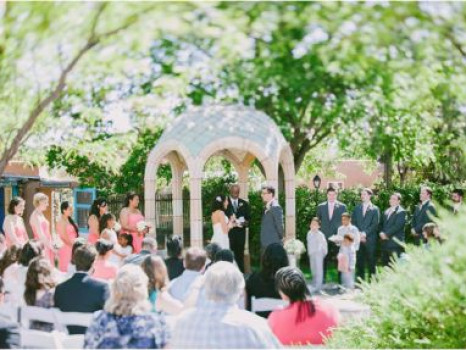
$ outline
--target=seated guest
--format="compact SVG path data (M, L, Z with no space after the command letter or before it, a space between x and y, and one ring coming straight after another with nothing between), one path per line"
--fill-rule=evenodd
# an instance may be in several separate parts
M71 275L75 273L76 272L76 268L75 263L73 259L75 251L79 248L87 244L87 243L86 239L82 238L77 238L74 242L72 248L72 252L70 264L68 266L68 272L67 270L68 275Z
M155 255L157 251L157 243L155 239L151 237L145 237L142 242L142 248L140 252L136 254L133 254L124 259L123 263L125 264L129 264L129 263L133 264L140 265L145 258L149 255Z
M72 277L57 286L55 291L54 300L55 307L59 308L62 312L74 312L91 313L103 309L106 300L107 300L109 292L107 283L93 278L89 276L89 271L91 270L97 254L93 246L86 244L74 250L72 260L75 266L76 270ZM87 328L78 326L69 326L68 330L70 334L84 334Z
M177 314L183 309L183 305L179 300L175 299L168 293L167 288L169 280L168 277L167 269L164 262L160 256L150 256L152 255L146 257L141 266L149 279L148 288L149 299L151 303L153 312L160 311L170 314Z
M247 310L251 310L251 299L253 296L257 298L265 298L263 297L280 299L280 296L275 287L275 273L281 268L289 265L288 257L286 252L282 245L278 243L268 245L262 256L261 267L261 271L252 273L246 282L246 306ZM258 315L267 318L270 312L257 312Z
M168 239L166 246L167 246L167 253L168 257L165 262L168 272L169 279L172 280L176 278L181 275L184 270L183 261L181 256L182 254L182 238L176 235Z
M114 279L117 273L118 269L115 265L110 262L109 259L112 255L113 243L104 239L98 239L95 245L98 255L94 263L94 271L92 275L95 278L106 280L110 280Z
M201 277L196 279L191 285L189 294L185 300L184 304L185 308L196 306L201 306L207 304L207 299L205 295L205 273ZM227 249L223 249L216 253L214 264L223 261L231 263L237 267L233 251ZM242 296L238 302L238 306L242 309L244 309L244 290Z
M7 248L7 249L0 260L0 277L2 277L6 269L11 265L12 265L18 261L20 251L20 247L15 245L14 245L8 248Z
M215 257L218 251L219 252L222 248L216 243L209 243L205 248L206 253L207 255L207 259L206 263L205 272L215 261Z
M273 311L268 318L268 322L271 329L283 345L299 345L308 344L319 345L323 344L325 338L330 336L333 328L337 326L339 321L339 312L335 307L318 299L311 299L304 275L300 270L294 267L284 267L278 271L275 278L277 287L282 298L291 304L284 309Z
M20 348L20 334L19 325L15 322L11 320L6 316L5 316L0 313L0 349ZM0 308L4 304L5 294L4 284L2 279L0 277Z
M26 276L29 264L33 259L42 255L41 245L36 240L29 240L22 248L20 253L18 262L11 265L5 270L4 274L5 288L8 293L8 304L21 305L24 301L23 297L25 286Z
M110 297L106 303L104 310L97 313L91 323L85 335L84 348L89 349L108 349L127 348L150 349L163 348L167 345L169 335L163 314L151 313L151 305L148 298L148 278L139 266L129 264L121 268L111 286Z
M201 273L205 265L206 258L206 254L204 250L199 248L192 247L187 250L184 260L184 265L185 269L183 273L177 278L171 281L169 288L169 293L176 299L182 302L185 300L189 293L189 289L191 285L197 278L201 276Z
M169 344L171 348L218 348L281 348L281 344L271 332L265 320L247 311L238 309L237 303L244 288L244 279L242 274L236 266L227 262L217 262L209 268L205 276L205 292L207 300L206 305L189 309L182 313L178 318L173 330L173 340Z
M45 308L50 308L54 307L54 290L56 283L54 274L54 270L50 263L49 259L41 256L33 259L30 263L27 272L25 286L24 298L27 305L33 306L37 306ZM39 321L31 321L30 328L45 331L51 332L54 328L53 324Z
M223 249L219 251L218 251L215 256L215 262L224 261L236 264L233 251L229 249Z

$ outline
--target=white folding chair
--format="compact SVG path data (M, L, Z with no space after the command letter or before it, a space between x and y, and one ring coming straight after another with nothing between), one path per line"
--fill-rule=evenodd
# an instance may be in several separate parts
M62 348L67 349L82 349L84 345L84 336L83 334L79 334L77 335L64 335L61 339Z
M59 315L60 311L55 308L46 308L34 306L22 306L20 309L20 322L22 327L26 329L30 329L30 321L38 321L48 323L54 324L54 330L61 332L66 332L66 328L61 325L59 321Z
M21 331L21 347L27 349L60 349L64 347L61 342L59 333L54 331L52 332L47 332L22 328Z
M257 298L253 296L251 299L251 311L255 313L260 312L264 312L273 311L281 308L288 305L288 303L281 299L269 298Z
M18 314L19 310L17 306L9 304L2 304L0 307L0 315L10 320L11 321L18 322Z
M93 317L93 313L71 312L63 312L61 311L57 313L58 321L62 326L79 326L88 328L90 325Z

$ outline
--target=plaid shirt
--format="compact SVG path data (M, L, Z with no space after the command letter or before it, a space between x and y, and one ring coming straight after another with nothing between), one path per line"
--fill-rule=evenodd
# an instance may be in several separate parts
M250 312L240 309L234 304L219 303L208 301L201 307L197 307L186 311L179 316L174 327L172 339L169 345L172 348L255 348L282 348L282 346L268 326L266 320Z

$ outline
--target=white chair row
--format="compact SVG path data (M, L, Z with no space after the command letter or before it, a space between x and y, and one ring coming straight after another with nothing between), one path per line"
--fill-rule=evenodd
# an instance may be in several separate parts
M76 326L87 327L90 325L93 315L92 313L62 312L58 309L54 308L47 309L42 307L28 306L14 307L7 305L0 306L0 313L11 320L19 323L21 328L21 347L25 348L46 349L44 348L57 349L74 349L83 347L84 339L84 335L68 335L67 326ZM54 332L48 332L30 329L30 321L39 321L54 324Z
M251 311L255 313L260 312L267 312L276 310L287 306L288 304L287 302L281 299L269 298L257 298L253 296L252 298L251 296Z

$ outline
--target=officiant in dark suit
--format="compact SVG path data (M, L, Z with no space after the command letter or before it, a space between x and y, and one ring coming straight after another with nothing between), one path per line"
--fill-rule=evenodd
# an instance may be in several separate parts
M367 266L370 276L374 275L376 271L376 252L378 236L378 232L380 221L380 213L379 208L372 203L371 200L373 193L371 189L366 188L361 191L361 197L362 203L356 206L352 215L352 224L358 228L361 237L359 250L357 251L356 268L357 277L365 280L365 272Z
M390 208L385 211L382 222L382 229L379 235L382 241L382 262L383 266L389 265L391 257L395 255L399 257L404 248L395 240L399 240L402 244L405 240L405 235L406 213L405 209L400 205L401 201L401 194L395 193L390 196Z
M433 222L433 218L437 216L436 208L432 202L432 189L428 187L422 187L420 191L420 199L421 203L416 206L413 216L411 224L411 234L414 238L414 243L419 246L424 239L422 234L422 230L425 224L428 223Z
M317 210L317 216L321 222L321 227L320 229L327 239L332 236L337 234L338 228L341 226L342 214L348 211L347 210L346 205L337 200L337 191L333 187L327 188L327 201L318 205ZM329 263L336 263L336 259L338 252L338 247L333 241L328 241L328 253L324 260L324 282L326 278L327 267Z
M230 245L230 249L234 252L236 262L240 270L244 273L244 254L246 235L246 229L250 220L250 207L247 201L239 197L240 193L240 188L238 184L235 184L230 187L230 195L228 198L228 206L225 214L232 220L233 215L236 219L236 224L232 227L228 233Z

